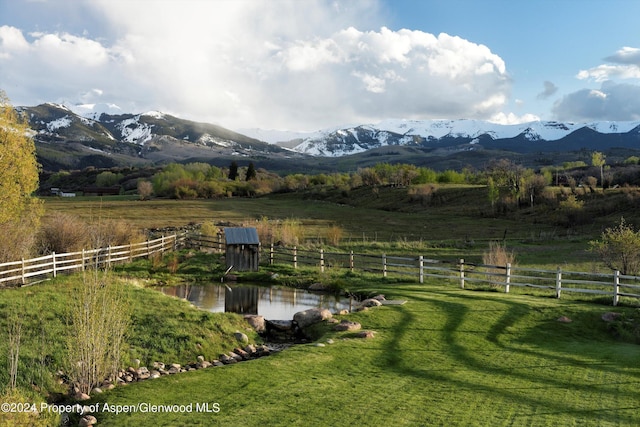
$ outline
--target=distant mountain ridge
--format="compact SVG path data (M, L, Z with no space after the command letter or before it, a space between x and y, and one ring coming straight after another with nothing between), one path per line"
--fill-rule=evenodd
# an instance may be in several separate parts
M540 121L511 125L504 125L478 120L388 120L375 124L343 126L311 132L296 132L250 129L236 132L214 124L194 122L156 111L137 114L122 113L116 105L106 105L101 111L91 106L70 106L49 103L31 107L18 107L27 117L31 126L40 162L46 170L76 169L89 166L104 167L198 161L227 166L232 159L256 159L264 167L288 171L308 170L312 167L327 170L365 166L374 161L404 161L437 167L456 167L464 164L479 165L488 158L507 155L526 157L531 167L541 163L533 158L535 153L549 153L606 150L613 148L640 150L640 121L579 123ZM355 158L351 166L337 159L347 156ZM548 165L557 155L539 156Z
M213 124L190 121L155 111L138 114L118 114L90 111L83 115L78 114L66 105L47 103L32 107L16 107L27 117L35 140L39 158L44 167L52 170L91 166L110 167L125 163L143 164L173 161L200 161L217 157L224 159L235 157L267 156L286 157L296 154L287 150Z
M336 157L363 152L376 148L387 146L404 146L437 147L465 146L472 150L477 143L484 148L497 148L520 152L543 151L566 151L583 149L604 149L613 146L632 148L640 148L640 121L576 123L548 121L540 121L511 125L505 125L476 120L388 120L374 125L363 125L346 127L304 134L290 133L291 139L297 144L289 144L293 150L310 155ZM257 130L245 130L244 134L255 136L270 136L281 141L270 140L279 143L288 137L286 133L269 133Z

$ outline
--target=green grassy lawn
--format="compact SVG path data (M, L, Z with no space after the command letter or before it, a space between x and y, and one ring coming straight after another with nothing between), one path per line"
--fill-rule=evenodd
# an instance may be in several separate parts
M299 194L278 194L257 198L236 198L213 200L178 200L156 199L144 202L127 197L45 198L45 205L47 214L57 211L67 212L92 221L103 219L124 219L142 228L164 228L208 221L249 225L264 217L273 220L296 219L304 229L304 244L315 244L325 239L327 227L337 225L344 230L340 245L355 252L381 252L422 255L439 259L456 259L461 257L475 262L480 260L490 240L504 240L516 253L519 263L554 268L560 263L587 263L595 257L587 252L589 240L598 238L604 224L613 225L618 219L599 218L594 224L567 229L554 224L551 217L543 210L534 214L526 212L497 218L487 214L487 203L483 188L450 186L441 188L441 200L427 206L409 199L406 188L382 188L374 197L370 189L354 190L346 197L337 192L321 196L325 199L303 197Z
M328 325L318 328L319 342L335 341L322 347L307 343L259 360L171 376L118 388L94 397L91 403L122 405L150 404L184 405L184 413L136 413L116 414L100 409L97 414L100 426L318 425L567 426L640 426L640 345L615 337L600 317L606 311L616 311L637 319L638 309L628 305L616 307L568 295L560 300L525 289L512 289L511 293L459 288L456 281L429 279L422 285L402 279L328 271L327 275L279 265L265 269L257 279L278 271L282 284L301 286L329 278L334 286L355 293L384 293L389 298L408 300L405 305L381 307L347 316L377 333L374 339L358 339L348 333L333 332ZM523 209L498 218L488 213L486 196L478 188L441 187L428 205L409 200L407 189L383 188L302 197L294 194L278 194L252 199L138 201L125 197L108 198L46 199L46 210L72 213L87 219L126 219L143 228L159 228L207 221L243 223L261 219L297 219L305 229L305 244L317 248L327 226L337 224L345 230L340 249L357 252L420 255L430 258L479 262L490 240L505 240L516 255L518 265L537 268L594 271L603 268L588 250L588 241L598 238L603 227L616 224L621 215L636 225L640 219L621 194L614 204L588 207L594 221L570 227L559 227L546 209ZM222 324L227 331L239 327L238 318L208 314L154 291L131 286L131 295L137 308L129 356L148 361L172 357L191 360L204 348L209 359L228 345L213 332ZM42 364L43 370L27 370L20 383L29 384L39 372L50 372L52 361L63 358L65 334L64 309L69 297L63 277L51 283L2 292L0 310L3 314L18 301L26 307L31 330L25 337L24 363ZM175 276L150 259L116 271L117 275L139 283L170 283L218 277L222 270L195 256L196 263L182 262ZM196 412L196 405L219 403L218 413ZM0 360L0 381L6 382L6 357ZM38 348L47 348L52 358L40 358ZM572 319L571 324L556 321L561 315ZM0 317L0 328L7 329L4 317ZM40 334L40 325L46 325L48 333Z
M357 339L348 333L326 332L318 342L335 341L325 346L299 345L276 355L254 361L173 376L113 390L96 398L93 402L117 405L155 404L192 405L192 411L180 413L97 413L100 425L128 426L293 425L325 426L378 425L577 426L631 426L640 424L640 346L614 340L600 316L612 307L529 296L462 290L443 284L430 283L425 285L398 283L371 287L395 299L407 299L406 305L381 307L347 316L377 333L374 339ZM196 403L219 403L219 413L196 412ZM559 316L571 317L572 323L558 323Z

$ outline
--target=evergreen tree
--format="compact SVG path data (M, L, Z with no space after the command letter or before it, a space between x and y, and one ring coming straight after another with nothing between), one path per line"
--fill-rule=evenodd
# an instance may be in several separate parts
M232 161L229 168L228 179L233 181L237 179L238 175L238 164L234 161Z
M246 181L249 181L256 178L256 171L253 163L251 162L250 161L246 174Z

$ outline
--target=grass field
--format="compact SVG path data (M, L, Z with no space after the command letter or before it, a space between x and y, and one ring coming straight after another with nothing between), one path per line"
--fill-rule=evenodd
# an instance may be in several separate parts
M376 334L375 339L355 339L347 333L326 332L319 342L332 338L335 342L319 348L312 344L296 346L274 356L240 364L190 373L114 390L97 398L96 403L115 405L184 405L184 412L171 414L102 412L97 415L101 425L133 426L290 425L321 426L378 425L441 426L631 426L640 424L640 349L638 345L618 342L608 333L600 315L611 308L587 304L496 293L480 293L432 283L423 286L400 284L374 287L393 298L408 300L405 305L378 308L348 316ZM219 413L196 413L196 403L219 403ZM572 323L558 323L559 316L571 317Z
M600 318L607 311L623 312L626 318L638 318L638 308L521 294L459 289L454 281L427 279L426 284L352 274L331 278L355 293L383 293L389 298L407 300L404 305L382 307L345 316L376 332L373 339L358 339L348 333L337 333L327 324L317 330L320 346L306 343L254 361L171 376L122 387L94 396L89 404L98 404L97 418L103 426L286 426L364 425L453 426L640 426L640 345L616 336ZM329 224L344 228L343 246L351 249L418 254L436 258L479 260L489 241L504 240L516 253L518 264L553 269L560 264L569 269L597 270L602 267L587 249L589 240L597 238L603 226L615 224L621 215L633 222L634 212L603 208L589 225L559 228L543 211L531 210L499 218L485 214L486 197L472 188L451 188L440 193L441 203L426 206L407 200L406 190L382 189L373 195L369 190L310 199L285 194L253 199L136 201L130 198L46 199L46 212L63 211L93 220L126 219L143 228L163 228L207 221L245 223L265 217L274 220L293 218L304 224L306 244L317 245ZM209 342L208 331L224 323L227 330L238 326L234 321L207 314L148 289L133 287L130 294L139 310L130 354L146 361L163 357L195 358L195 344L206 345L208 358L230 343ZM52 283L4 292L0 307L4 314L17 301L26 302L33 331L26 335L24 363L44 364L37 350L47 345L54 359L63 358L65 302L70 295L66 277ZM151 261L143 261L115 273L139 282L172 279ZM141 405L178 405L179 412L113 413L115 409ZM181 280L200 280L216 268L194 266L179 269ZM294 283L330 280L319 273L303 272L304 278L286 277ZM276 265L263 273L280 272L282 277L292 269ZM48 338L41 340L38 325L46 325ZM21 382L28 385L37 370L28 372ZM561 315L573 320L569 323L558 322ZM197 411L206 406L219 412Z
M61 198L46 198L47 213L61 211L94 221L102 219L124 219L146 229L183 226L187 224L211 221L218 223L250 224L263 218L275 221L279 220L294 219L302 224L306 242L322 242L330 225L337 225L343 229L342 243L357 252L374 243L389 245L396 253L419 252L426 256L473 259L477 261L492 240L503 240L515 251L520 263L554 269L559 263L591 269L594 256L587 252L590 240L597 239L604 227L615 225L623 214L630 224L637 215L634 211L617 211L593 216L593 222L568 228L556 225L552 214L544 208L523 211L497 218L488 214L486 196L483 188L449 186L439 190L441 201L427 206L410 199L405 188L382 188L374 195L370 189L353 190L347 197L338 192L305 198L298 194L278 194L257 198L236 198L213 200L177 200L157 199L143 202L130 197L65 199Z

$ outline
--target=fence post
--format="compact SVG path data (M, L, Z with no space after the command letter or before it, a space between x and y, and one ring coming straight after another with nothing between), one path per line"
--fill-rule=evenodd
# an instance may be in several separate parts
M133 245L131 242L129 245L129 262L131 263L133 260Z
M424 281L424 262L423 257L421 254L419 257L419 282L421 285Z
M165 251L165 237L163 234L161 237L161 247L160 251L162 255Z
M561 295L561 288L562 272L560 267L557 268L556 277L556 298L558 298L559 299Z
M84 272L85 268L85 258L86 258L85 254L85 250L83 247L82 252L82 269Z
M321 273L324 273L325 269L324 258L324 250L322 249L320 249L320 269Z
M353 250L350 251L349 260L349 267L351 272L355 271L354 270L354 255Z
M509 293L510 287L510 283L511 267L511 263L507 263L506 266L505 275L506 273L505 284L505 293Z
M465 280L464 263L464 259L459 259L459 268L460 288L463 289L464 289L465 285Z
M270 254L269 261L269 265L273 265L274 263L274 245L275 244L271 243L270 248Z
M25 271L25 261L23 257L22 260L22 276L21 281L23 286L24 285L26 284Z
M617 269L614 273L614 279L613 300L613 306L617 306L619 301L619 289L620 277L620 273Z
M386 254L383 253L382 255L383 271L383 277L387 277L387 259Z
M107 249L108 249L107 254L107 268L110 269L111 267L111 245L109 245Z
M293 263L294 269L297 269L297 246L294 246L293 249Z
M52 252L52 262L53 278L55 278L57 277L56 266L56 256L55 252L56 251Z

